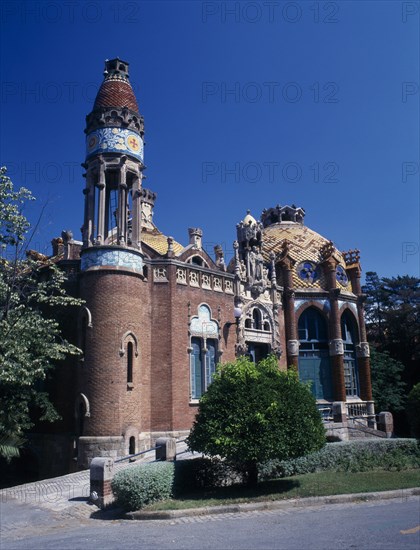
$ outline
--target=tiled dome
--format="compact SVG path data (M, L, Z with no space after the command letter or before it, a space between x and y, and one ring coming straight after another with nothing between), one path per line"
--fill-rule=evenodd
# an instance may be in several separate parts
M296 263L293 272L293 281L296 289L326 289L327 287L323 271L319 267L322 260L320 249L330 241L307 227L303 225L304 210L286 206L278 209L279 214L278 218L274 217L273 212L269 211L263 214L262 218L264 226L262 238L262 252L265 262L269 263L272 251L276 255L280 253L284 242L287 241L289 248L289 254ZM352 292L351 282L346 278L338 276L338 286L347 292ZM335 249L334 254L345 274L346 263L341 252ZM340 267L338 273L342 273ZM296 219L300 221L291 221Z

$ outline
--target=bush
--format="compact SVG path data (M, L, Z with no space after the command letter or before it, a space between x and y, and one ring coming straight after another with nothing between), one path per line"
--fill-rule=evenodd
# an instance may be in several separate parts
M262 479L276 478L323 471L345 471L356 472L367 471L376 469L397 470L412 468L420 468L420 445L413 439L384 439L380 440L364 440L334 443L328 443L326 447L319 451L306 456L287 461L275 460L268 461L260 466L259 473Z
M189 491L193 491L201 489L210 489L218 487L229 486L238 483L244 483L243 474L226 461L214 458L201 458L182 460L175 462L175 480L174 491L176 495L183 494Z
M127 511L140 509L148 504L171 497L174 483L174 464L170 462L161 462L131 467L121 471L116 474L112 481L112 489L116 497L118 504Z

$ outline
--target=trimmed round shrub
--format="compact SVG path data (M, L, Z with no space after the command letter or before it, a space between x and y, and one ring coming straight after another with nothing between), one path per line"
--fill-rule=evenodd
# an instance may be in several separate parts
M249 485L255 485L258 480L258 465L267 460L275 458L290 459L316 451L325 446L325 430L315 400L308 387L300 382L297 373L291 369L286 372L279 370L277 358L272 355L256 364L241 356L233 362L220 365L211 385L200 400L198 412L187 442L191 450L200 452L211 457L221 457L243 472Z
M171 497L174 483L174 464L170 462L161 462L130 467L117 473L113 479L111 485L118 503L124 510L131 511L140 509L147 505L160 500L164 500Z

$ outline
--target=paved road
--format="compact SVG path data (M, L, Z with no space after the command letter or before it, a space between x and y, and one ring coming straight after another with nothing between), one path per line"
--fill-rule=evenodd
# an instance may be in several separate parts
M195 549L266 549L305 550L352 549L387 550L418 549L420 545L420 497L408 497L379 502L325 505L277 510L185 518L168 521L135 521L116 519L111 516L106 519L86 518L86 503L80 503L70 511L58 513L30 506L32 511L28 513L28 504L10 500L2 505L2 523L1 550L22 549L128 549ZM82 510L78 518L76 511L78 506Z

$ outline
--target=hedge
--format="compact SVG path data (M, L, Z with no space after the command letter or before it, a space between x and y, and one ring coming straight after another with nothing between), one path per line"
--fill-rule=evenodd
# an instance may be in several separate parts
M131 467L116 473L112 481L112 489L119 505L126 510L137 510L151 503L169 498L172 496L174 481L174 464L171 462L159 462L157 463L147 464Z
M259 479L266 479L291 476L322 471L343 471L358 472L378 469L393 470L399 470L411 468L420 468L420 444L414 439L389 439L373 440L368 439L344 442L329 443L320 451L292 460L283 461L277 460L271 460L259 466Z

